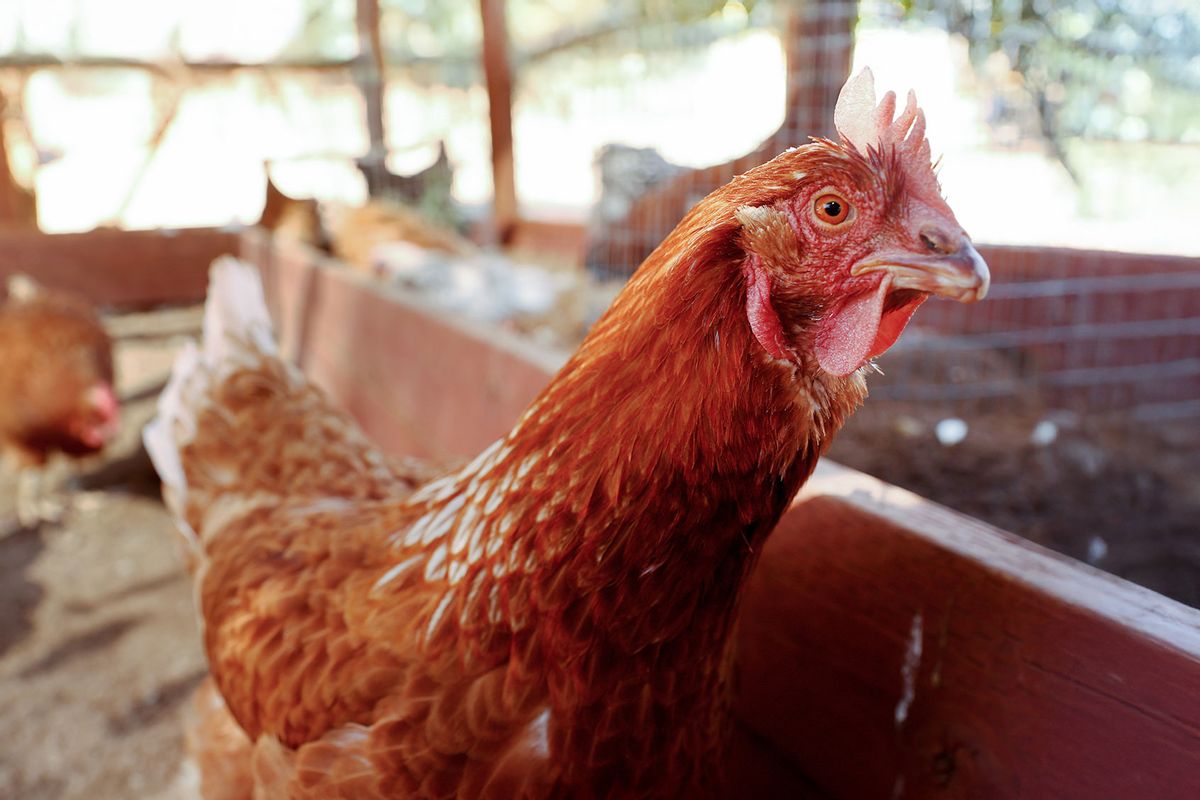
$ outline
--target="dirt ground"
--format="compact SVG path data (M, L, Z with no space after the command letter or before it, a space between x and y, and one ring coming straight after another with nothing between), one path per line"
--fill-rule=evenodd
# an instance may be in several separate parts
M158 487L138 445L139 428L151 413L155 386L165 376L175 342L134 338L118 344L121 396L138 398L124 405L123 435L105 456L80 467L74 490L59 495L71 499L62 523L44 524L37 530L18 529L14 513L15 482L11 474L0 475L0 709L0 797L24 800L110 799L194 800L194 778L181 769L181 712L205 671L191 595L173 529L158 498ZM122 320L126 332L138 333L139 319Z
M833 459L1193 606L1200 606L1200 426L1193 420L1150 423L1116 417L1097 418L1044 410L1033 401L993 410L960 411L871 398L843 429L828 454ZM936 425L951 415L966 423L966 437L955 445L942 444L936 436ZM1043 434L1054 431L1053 441L1036 441L1039 423Z

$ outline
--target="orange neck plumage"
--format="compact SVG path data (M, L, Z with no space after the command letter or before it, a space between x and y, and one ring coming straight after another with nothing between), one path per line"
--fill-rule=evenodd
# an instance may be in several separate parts
M481 507L486 518L456 527L481 533L462 534L461 549L488 559L478 584L464 576L463 626L532 633L527 646L511 649L520 660L514 671L549 686L549 745L569 782L613 774L625 789L654 777L637 767L637 753L668 753L662 737L681 737L681 786L704 781L701 765L711 758L727 726L725 689L731 624L740 589L764 541L838 427L866 393L859 377L836 378L777 359L764 350L748 321L745 258L723 227L702 225L684 225L653 254L574 356L526 412L513 431L437 493L442 502Z

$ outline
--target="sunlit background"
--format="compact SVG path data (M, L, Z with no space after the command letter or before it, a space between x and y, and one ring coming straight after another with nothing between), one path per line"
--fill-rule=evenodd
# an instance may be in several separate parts
M350 64L357 51L353 1L15 0L0 7L1 74L12 104L6 123L14 169L38 189L40 222L46 231L85 230L104 223L136 228L253 222L262 203L263 163L270 160L283 189L308 196L362 200L367 189L352 161L369 148L361 101ZM928 113L934 150L943 156L945 188L961 219L978 241L1194 254L1189 228L1200 171L1196 13L1185 1L1106 3L1090 0L1022 9L1020 2L979 4L940 0L913 4L863 3L855 33L854 64L872 66L882 89L915 89ZM593 161L599 148L611 143L653 148L669 163L690 167L721 163L751 150L783 122L786 74L780 27L785 3L525 2L507 4L516 76L514 107L516 175L520 201L529 214L585 219L599 192ZM454 165L454 198L469 206L485 205L491 196L487 103L478 57L480 27L477 3L407 1L382 3L387 60L386 126L390 168L409 173L431 163L442 140ZM203 69L211 62L248 65L242 69Z

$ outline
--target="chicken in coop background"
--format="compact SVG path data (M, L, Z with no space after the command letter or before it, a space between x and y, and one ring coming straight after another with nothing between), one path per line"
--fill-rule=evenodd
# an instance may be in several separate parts
M112 343L97 314L83 299L44 289L24 275L9 278L6 299L0 309L0 443L10 466L20 471L16 509L20 525L30 526L45 518L54 519L62 510L40 484L43 470L54 455L81 457L97 453L118 433L119 405L114 386Z

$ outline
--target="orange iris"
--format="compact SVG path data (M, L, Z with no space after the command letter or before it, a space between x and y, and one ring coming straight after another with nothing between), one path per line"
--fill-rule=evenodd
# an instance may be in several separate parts
M850 217L851 206L844 198L832 193L821 194L814 202L813 213L817 220L825 224L834 226L842 224Z

